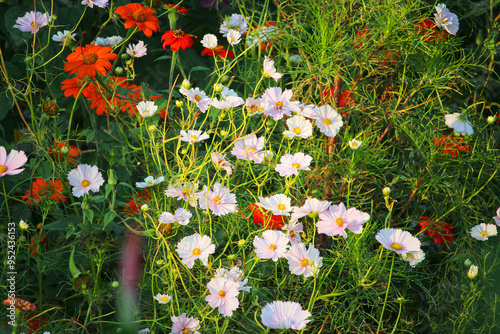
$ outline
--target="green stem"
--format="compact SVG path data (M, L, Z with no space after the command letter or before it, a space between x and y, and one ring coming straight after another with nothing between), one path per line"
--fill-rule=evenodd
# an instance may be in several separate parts
M9 212L8 200L5 185L3 178L2 176L2 183L4 195L4 201L6 208L8 218L8 222L12 221L11 220L10 211Z
M389 292L392 276L394 261L394 254L392 254L392 259L390 273L385 297L384 302L382 309L380 318L377 330L376 332L379 333L382 322L385 309L387 302Z

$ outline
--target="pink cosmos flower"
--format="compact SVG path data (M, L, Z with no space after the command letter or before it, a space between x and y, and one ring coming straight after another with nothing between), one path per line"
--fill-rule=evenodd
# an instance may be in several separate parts
M241 97L235 96L228 96L227 98L223 99L220 101L216 98L213 99L210 103L212 106L218 109L223 110L232 109L244 104L245 102Z
M200 130L188 130L187 132L181 129L180 133L181 137L178 139L181 141L188 142L189 144L193 144L210 138L210 136L205 132L201 133L203 132Z
M127 54L135 58L139 58L144 56L147 55L147 45L142 41L140 41L136 44L129 44L126 50Z
M282 232L274 230L267 230L262 233L262 238L255 236L253 243L257 257L261 259L272 259L275 263L280 258L284 257L288 249L288 239L286 235Z
M307 118L315 118L316 112L317 114L318 109L319 108L314 105L310 104L309 105L305 105L302 103L298 103L299 111L296 111L297 114L303 116Z
M270 328L277 329L289 329L302 330L311 320L306 319L311 316L310 312L302 309L299 303L288 301L275 301L268 304L262 308L261 320L264 325Z
M243 291L250 292L250 291L252 287L250 286L244 286L248 283L248 278L243 279L242 277L243 275L243 271L239 268L235 266L228 270L224 268L219 268L217 269L215 274L215 278L219 277L224 278L229 281L236 282L238 291Z
M173 316L172 315L171 319L173 323L172 326L171 334L201 334L197 330L199 326L200 321L196 318L192 317L187 317L186 313L182 313L179 317Z
M272 87L265 90L262 99L267 101L272 106L269 110L265 112L265 115L271 116L274 120L278 120L283 119L284 115L291 116L291 112L299 112L298 102L293 102L289 100L292 98L293 92L290 90L285 90L283 93L281 87Z
M323 233L329 236L341 235L345 238L347 238L346 228L357 234L362 233L362 224L369 220L370 216L366 213L358 211L355 207L347 209L342 202L338 205L334 205L330 206L329 210L321 213L319 215L320 220L316 224L319 233Z
M296 206L292 207L292 212L291 221L296 221L301 218L307 216L314 217L325 211L329 208L331 203L328 201L320 201L314 197L307 199L302 207L298 207Z
M188 98L188 100L195 103L202 113L206 112L210 105L211 99L201 90L197 87L195 88L191 88L186 91L186 94Z
M173 222L177 222L181 225L188 225L192 216L192 213L189 211L183 208L179 208L175 211L175 215L172 217L171 221Z
M237 204L236 195L231 193L229 188L224 188L221 184L217 182L214 186L214 190L207 193L202 194L199 199L199 204L201 209L207 209L207 202L208 206L213 213L218 216L225 215L236 211Z
M275 80L276 83L283 75L283 74L277 72L276 68L274 66L274 61L270 59L265 56L263 66L263 76L267 78L271 78Z
M41 27L47 26L50 21L50 17L49 17L48 13L44 13L32 11L26 13L24 17L20 17L16 20L16 24L13 27L18 29L23 32L30 32L33 34L37 33Z
M443 27L446 31L452 35L456 35L458 31L459 27L459 23L458 18L456 14L452 13L447 9L445 4L439 4L435 7L436 13L434 14L435 18L435 22L438 27Z
M173 185L171 184L165 192L165 196L176 198L177 200L181 200L188 201L191 206L197 206L197 202L201 194L198 191L198 183L187 182L183 184Z
M303 231L303 225L302 223L298 223L295 221L290 220L290 223L282 226L281 230L286 233L287 236L292 246L301 243L301 237L300 233L304 232Z
M421 244L419 240L408 232L400 229L389 228L380 230L375 237L386 249L394 251L399 254L403 254L409 252L417 252L421 250L420 247Z
M283 194L277 194L270 197L263 197L259 196L260 203L256 203L256 205L265 209L273 212L273 215L279 215L290 216L290 211L292 210L291 205L291 199Z
M0 149L0 177L7 175L15 175L21 173L25 168L19 168L26 163L28 159L24 151L11 150L11 151L7 156L6 149L2 146Z
M209 289L210 294L205 299L212 308L216 308L217 307L220 313L225 316L231 316L234 310L238 309L239 301L237 297L239 292L237 288L239 286L235 282L227 280L224 278L214 278L206 285Z
M316 119L316 125L320 130L324 134L329 137L335 137L338 132L342 126L343 122L341 117L335 110L335 109L328 105L320 106L314 118Z
M299 176L299 170L310 170L309 166L313 158L312 157L301 152L298 152L293 155L287 154L283 155L280 160L280 164L277 164L275 169L281 177L288 177L292 175Z
M322 257L320 257L320 252L310 244L307 250L303 243L298 243L290 248L286 254L286 257L288 261L289 268L292 274L299 275L303 275L304 277L308 277L319 274L319 269L322 265Z
M256 99L249 97L248 97L245 103L245 108L247 111L249 116L252 116L266 113L272 107L267 100L264 100L260 98Z
M265 158L273 156L272 152L266 151L262 151L265 145L265 138L263 137L257 138L256 134L236 141L232 150L231 153L239 159L248 160L252 160L256 163L262 163Z
M178 244L176 250L183 262L188 268L192 268L196 259L199 259L204 265L208 265L208 255L215 253L215 245L211 244L211 238L207 236L202 236L199 234L193 234L193 235L184 237Z
M495 221L496 225L500 226L500 207L499 207L496 212L496 217L493 217L494 221Z
M91 9L95 5L101 8L105 8L108 4L108 0L84 0L80 3L83 5L88 5Z
M215 165L219 167L224 169L227 173L227 175L231 175L234 165L229 162L230 161L225 160L225 154L220 154L216 152L212 152L211 154L211 158Z
M97 192L104 183L105 181L102 176L102 175L97 166L91 166L87 164L79 164L76 169L71 170L68 174L68 179L71 186L73 186L72 192L75 197L81 197L85 195L83 194L88 194L90 190Z

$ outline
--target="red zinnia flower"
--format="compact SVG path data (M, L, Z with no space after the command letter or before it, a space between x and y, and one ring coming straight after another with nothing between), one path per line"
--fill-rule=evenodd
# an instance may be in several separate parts
M465 152L471 152L472 148L461 144L463 141L463 137L460 139L454 136L450 135L443 135L434 139L434 144L437 146L443 146L443 153L450 153L451 158L457 158L460 151Z
M428 19L423 19L418 22L418 26L414 27L418 32L420 35L424 35L424 40L427 41L434 41L437 39L442 40L447 37L448 34L444 31L439 30L433 21Z
M67 161L72 163L76 166L75 162L70 158L74 157L79 156L83 154L78 148L72 145L68 145L66 141L62 141L57 144L54 140L53 143L54 147L47 150L47 151L50 155L51 152L53 156L56 161L62 162L64 161L66 156L67 156ZM67 150L67 153L63 152Z
M117 8L116 7L115 13L121 16L121 18L126 20L123 26L127 29L137 26L140 31L143 31L146 36L151 37L153 31L157 32L160 28L158 21L158 19L154 14L154 10L148 7L144 7L137 3L131 3Z
M186 14L187 14L188 11L187 10L185 7L183 7L173 4L167 4L163 5L169 10L173 7L175 12L180 12Z
M255 203L250 203L250 208L253 214L253 223L262 225L262 227L270 229L281 229L286 220L285 216L281 215L275 215L264 213L263 209L255 205Z
M64 96L69 96L74 95L72 96L76 99L79 93L81 89L81 92L80 95L82 95L88 98L89 87L88 85L86 86L87 83L85 80L81 80L76 77L74 78L67 79L63 81L62 82L62 88L61 88L64 92ZM85 88L82 89L80 88L84 87L85 85Z
M28 203L32 202L36 205L45 199L52 199L59 203L60 201L67 202L67 198L63 193L63 189L62 184L60 180L50 180L48 184L47 181L42 178L38 178L33 182L31 190L26 190L25 195L21 198Z
M123 213L129 215L133 214L137 214L139 212L139 208L144 204L148 204L151 200L151 193L150 189L146 189L141 191L140 191L126 203L123 209Z
M453 227L452 225L445 222L441 222L429 217L421 216L420 218L422 221L418 224L421 226L421 230L431 237L434 236L434 242L440 245L447 244L453 244L455 237L451 231Z
M114 48L88 44L84 47L77 46L74 52L68 55L66 59L67 61L64 65L64 70L72 74L77 73L78 79L82 79L87 76L90 78L94 78L97 72L98 73L106 77L106 71L112 69L111 61L116 59L118 55L111 53Z
M229 58L233 59L235 58L234 53L230 50L224 49L224 47L220 45L219 45L214 49L205 48L201 53L202 56L206 55L210 56L217 55L221 57L222 58Z
M161 36L161 41L163 41L163 48L165 49L168 44L173 52L177 52L180 48L184 49L189 48L194 44L192 37L196 37L196 36L184 33L182 30L171 30L166 32Z

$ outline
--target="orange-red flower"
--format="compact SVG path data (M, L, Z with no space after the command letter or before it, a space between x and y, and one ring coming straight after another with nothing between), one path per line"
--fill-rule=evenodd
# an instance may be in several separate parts
M463 137L459 139L460 138L450 135L443 135L434 139L434 144L437 146L443 146L443 153L450 153L451 158L457 158L460 152L460 151L465 152L471 152L472 148L465 145L460 145L463 141Z
M453 244L455 237L451 231L453 227L452 225L445 222L438 221L435 219L425 216L421 216L420 219L422 220L419 224L421 227L421 231L432 237L434 235L434 242L440 245L447 244Z
M15 308L21 310L30 311L28 310L33 310L37 309L35 304L17 297L9 297L3 301L3 304L8 306L13 304Z
M76 163L70 158L74 157L79 156L83 154L78 148L72 145L68 145L66 141L62 141L58 143L55 142L57 141L53 141L53 143L54 147L47 150L47 151L50 155L51 152L53 156L56 161L63 162L66 156L67 161L73 163L76 168Z
M87 44L85 47L76 47L74 52L68 55L66 59L67 61L64 65L64 70L72 74L77 73L78 79L82 79L85 77L94 78L97 73L106 76L107 71L112 69L112 65L110 61L116 60L117 56L118 55L111 53L114 48Z
M418 26L414 27L420 35L424 35L424 40L427 41L434 41L437 39L442 40L447 37L448 34L444 31L441 31L435 24L432 20L427 19L423 19L418 22Z
M42 178L38 178L33 182L31 190L26 190L25 195L21 198L28 203L33 202L36 206L41 202L46 199L52 199L59 203L60 202L67 202L67 198L63 193L63 189L62 184L60 180L50 180L48 182Z
M173 11L182 13L187 14L188 11L187 10L185 7L183 7L173 4L166 4L164 5L169 11L172 7L175 10Z
M89 89L90 89L85 80L81 80L76 77L74 78L67 79L63 81L62 82L62 88L61 88L64 92L64 96L71 96L71 95L76 99L81 89L81 91L80 95L87 97ZM83 89L81 88L84 87Z
M229 58L233 59L235 58L234 53L230 50L224 49L224 47L220 45L219 45L214 49L205 48L201 53L202 56L206 55L210 56L217 55L222 58Z
M126 20L123 26L127 29L137 26L139 31L143 31L146 36L151 37L153 32L159 31L160 27L158 22L158 18L154 14L154 10L148 7L144 7L137 3L131 3L117 8L116 7L115 13L121 16L121 18Z
M183 49L190 48L194 43L192 37L196 37L196 36L184 33L182 30L169 30L164 33L161 38L161 41L163 41L163 48L165 49L168 44L173 52L176 52L181 48Z
M144 204L149 204L151 200L151 193L150 189L146 189L136 193L136 195L129 200L125 205L123 209L123 213L129 215L133 214L137 214L139 212L139 208Z
M253 223L262 225L262 227L270 229L281 229L286 220L285 216L281 215L273 215L269 213L265 213L262 208L260 208L253 203L250 203L250 208L253 214Z

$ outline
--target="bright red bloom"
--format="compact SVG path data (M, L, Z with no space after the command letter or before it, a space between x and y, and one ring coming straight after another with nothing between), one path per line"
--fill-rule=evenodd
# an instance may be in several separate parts
M79 94L88 97L89 87L86 81L85 80L81 80L76 77L74 78L67 79L63 81L62 82L62 88L61 88L64 92L64 96L71 96L71 95L76 99L80 90L82 92ZM81 88L85 86L86 87L82 89L82 91Z
M130 4L116 8L115 13L121 16L121 18L126 20L123 26L127 29L137 26L139 31L143 31L146 36L151 37L153 31L155 32L160 29L158 18L154 14L154 10L148 7L144 7L137 3L128 3Z
M27 334L28 334L40 333L44 331L38 331L42 328L47 325L47 317L43 316L39 316L38 313L34 312L25 312L20 316L24 319L22 320L27 328L28 329Z
M427 41L435 41L436 39L441 40L442 40L448 36L448 35L445 31L441 31L435 24L432 20L427 19L423 19L418 22L418 26L414 27L420 35L424 35L424 40Z
M367 39L371 37L371 35L369 32L367 27L365 25L364 30L361 30L356 33L355 41L354 41L353 45L355 49L358 49L363 47L363 45L362 41Z
M460 152L460 151L465 152L471 152L472 148L461 144L463 141L463 137L459 139L460 138L450 135L443 135L434 139L434 145L439 146L443 146L443 153L450 153L451 158L457 158Z
M16 309L23 310L27 311L36 309L36 305L30 302L17 297L13 298L14 297L9 297L3 301L3 304L8 306L13 305Z
M219 45L214 49L205 48L201 53L202 56L206 55L210 56L217 55L222 58L229 58L233 59L235 58L234 53L230 50L224 49L224 47L220 45Z
M146 189L136 193L136 195L129 200L125 205L123 209L123 213L129 215L133 214L137 214L139 212L139 208L144 204L149 204L151 200L151 193L150 189Z
M255 205L255 203L250 203L250 208L253 214L253 223L262 225L262 227L270 229L281 229L284 223L286 223L286 217L282 215L273 215L263 211L263 209Z
M174 8L174 11L182 13L187 14L188 11L187 10L185 7L183 7L173 4L165 4L164 6L168 9Z
M21 198L28 203L33 202L36 206L45 199L52 199L59 203L60 202L67 202L67 198L63 193L63 189L62 184L60 180L49 180L48 184L47 181L42 178L38 178L33 182L31 190L26 190L25 195Z
M420 219L422 220L419 224L421 227L421 231L432 237L434 235L434 242L439 245L448 244L453 244L455 237L451 231L453 227L452 225L445 222L441 222L429 217L421 216Z
M64 70L72 74L77 73L78 79L82 79L85 77L94 78L97 72L105 77L108 71L112 69L111 61L115 60L118 56L112 52L114 48L89 44L84 47L77 46L74 52L68 55L66 59L67 61L64 65Z
M57 144L54 140L53 143L54 147L47 150L47 151L50 155L51 152L53 156L56 161L62 162L66 159L68 162L74 163L76 168L76 163L70 158L74 157L79 156L83 154L78 148L72 145L68 145L66 141L62 141ZM67 153L63 153L67 149Z
M169 30L164 33L161 38L161 41L163 41L163 48L165 49L167 45L170 45L171 51L176 52L180 49L184 49L189 48L194 44L192 37L196 37L196 36L184 33L182 30Z

